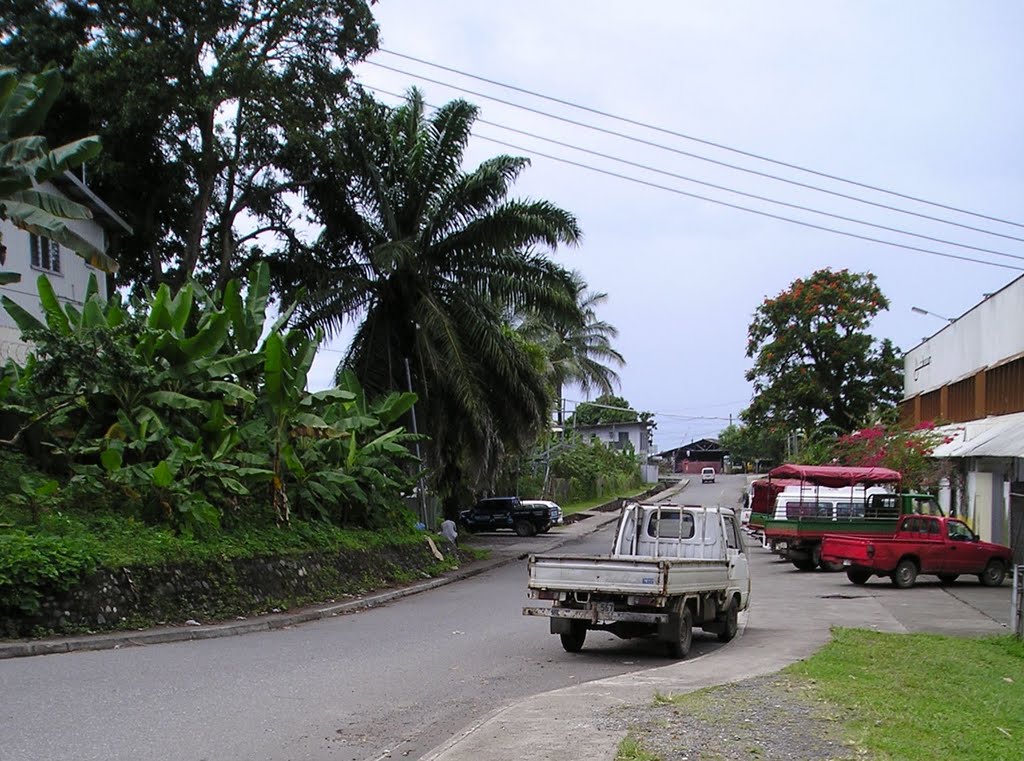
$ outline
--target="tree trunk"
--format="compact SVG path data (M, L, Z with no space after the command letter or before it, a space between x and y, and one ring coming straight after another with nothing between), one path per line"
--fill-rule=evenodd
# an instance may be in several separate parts
M205 113L200 124L202 151L202 158L198 172L198 192L189 225L179 284L183 284L193 275L199 259L206 219L212 199L218 172L215 149L214 114L212 110Z

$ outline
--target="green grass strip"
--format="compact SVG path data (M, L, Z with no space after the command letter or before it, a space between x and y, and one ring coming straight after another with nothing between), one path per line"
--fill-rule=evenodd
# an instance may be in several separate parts
M962 638L924 634L888 634L856 629L835 629L831 643L813 657L787 668L785 672L811 680L812 690L840 710L837 716L857 744L881 758L916 760L956 759L960 761L1018 761L1024 757L1024 642L1010 637Z

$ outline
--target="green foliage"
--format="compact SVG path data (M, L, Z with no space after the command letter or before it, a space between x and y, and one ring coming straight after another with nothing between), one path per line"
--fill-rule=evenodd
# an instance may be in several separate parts
M902 363L890 341L877 342L866 330L872 318L889 305L876 284L875 275L825 269L814 272L810 278L797 280L777 297L766 299L756 311L748 333L747 356L755 360L746 377L754 386L754 400L742 416L748 425L767 428L770 433L798 430L810 432L823 420L843 432L853 431L870 417L894 406L902 392Z
M623 366L626 361L610 342L618 335L617 329L607 322L597 319L596 308L607 300L607 293L588 292L585 282L579 272L574 272L572 286L580 317L573 315L571 319L530 311L522 315L518 332L541 349L546 361L548 378L554 391L554 397L558 405L559 423L563 423L561 402L563 387L568 384L576 384L586 393L594 389L609 395L620 380L610 365Z
M615 761L660 761L660 757L655 754L650 752L645 749L639 739L631 735L627 735L620 743L615 757Z
M621 422L636 422L641 419L641 414L649 417L651 413L639 413L632 408L628 401L621 397L610 394L603 394L591 402L580 403L573 414L567 421L569 425L594 425Z
M782 463L785 453L785 437L781 431L770 431L765 427L740 423L728 426L719 435L719 440L723 449L729 452L734 463L755 463L759 461L765 461L773 463Z
M1009 637L979 638L894 634L848 629L834 630L832 641L814 656L788 668L787 672L811 680L810 687L818 697L837 707L847 731L862 747L881 758L918 759L951 758L982 761L1020 757L1020 737L1024 735L1024 697L1019 678L1024 669L1024 643Z
M21 531L12 531L0 534L0 608L7 608L31 614L38 610L44 589L68 589L95 567L95 556L88 546L76 541L66 541L58 537L36 537Z
M71 88L57 104L51 137L68 140L67 129L87 128L100 133L107 150L92 167L91 182L101 197L133 224L135 232L123 241L120 255L127 282L154 287L167 280L181 284L198 272L221 286L259 252L247 219L289 245L296 245L286 198L305 178L293 169L294 155L311 155L346 94L351 65L377 47L377 32L368 3L361 0L294 0L270 4L253 0L225 2L106 0L101 3L57 0L5 3L0 10L6 57L24 68L53 60L70 73Z
M614 451L597 440L591 441L575 440L570 447L558 453L551 461L551 478L568 481L568 488L559 498L569 502L581 501L619 492L624 492L639 484L641 480L638 461L630 450Z
M432 441L426 450L434 491L444 497L450 515L469 491L487 489L500 474L502 458L529 449L550 420L551 390L534 354L508 327L508 315L527 310L579 321L571 274L534 249L576 243L581 235L574 216L548 202L509 199L512 184L529 163L525 158L497 156L466 172L461 167L478 109L461 99L448 103L429 116L421 93L412 89L404 105L392 109L366 96L350 106L336 128L324 137L328 156L310 164L306 199L325 227L312 249L296 249L275 261L281 288L300 305L296 313L301 327L335 333L347 320L360 320L341 370L352 370L369 393L377 395L408 386L406 368L419 399L415 413Z
M40 190L40 184L96 156L100 150L99 138L88 137L51 149L45 137L39 134L62 87L62 78L56 69L49 68L40 73L22 76L12 68L0 67L0 219L7 219L18 228L55 241L73 250L94 266L112 272L117 270L117 263L66 224L69 220L90 219L91 213L87 208L64 197ZM0 286L20 280L16 273L0 273Z
M280 522L289 522L292 513L359 525L384 524L401 512L399 496L414 481L407 444L412 438L394 423L415 401L414 394L392 394L370 403L353 375L344 377L344 387L313 393L306 391L307 375L320 338L282 329L289 311L263 335L270 284L265 263L252 268L244 300L237 282L211 296L191 282L174 293L165 284L147 301L127 310L117 297L103 302L93 281L81 311L68 304L62 308L45 277L39 283L45 325L5 298L4 306L36 347L24 368L9 364L0 375L0 400L8 412L23 417L22 433L31 429L42 444L32 451L39 463L62 470L80 500L103 503L108 495L116 495L119 511L148 521L167 522L186 535L215 535L226 515L259 509L268 497ZM39 500L52 496L37 491L24 498Z

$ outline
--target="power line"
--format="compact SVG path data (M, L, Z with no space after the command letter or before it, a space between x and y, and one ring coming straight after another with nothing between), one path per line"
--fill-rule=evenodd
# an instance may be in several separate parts
M496 102L543 116L576 126L621 138L647 146L754 175L888 210L993 236L1020 242L1024 242L1024 238L984 229L942 218L873 201L848 194L723 161L651 141L631 135L582 122L557 115L463 87L393 67L367 59L364 63Z
M545 94L487 78L464 71L391 50L380 48L379 52L405 59L497 86L553 102L600 116L730 152L828 179L947 210L1017 227L1024 227L1024 224L952 206L834 175L729 146L724 144L625 117Z
M750 198L827 217L926 240L1012 259L1024 260L1024 256L953 241L829 212L736 189L650 166L544 136L524 130L479 118L478 122L566 148L662 175ZM363 88L401 99L402 95L377 87L363 84Z
M555 156L476 133L478 138L520 151L642 185L680 195L701 200L758 215L810 228L833 233L865 241L951 259L981 264L1016 271L1024 271L1024 268L986 260L899 243L813 223L740 205L637 178L564 158Z

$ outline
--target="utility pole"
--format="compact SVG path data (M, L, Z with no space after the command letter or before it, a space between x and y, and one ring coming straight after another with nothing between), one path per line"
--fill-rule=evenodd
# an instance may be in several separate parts
M416 438L415 443L415 451L417 458L421 464L421 472L418 481L417 489L419 512L421 521L426 528L430 530L427 520L426 505L422 472L422 458L420 444L418 437L418 428L415 407L415 402L411 408L411 420L413 433ZM408 391L414 394L411 378L410 363L408 357L403 357L406 375Z

